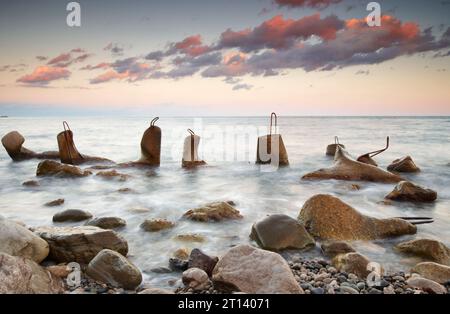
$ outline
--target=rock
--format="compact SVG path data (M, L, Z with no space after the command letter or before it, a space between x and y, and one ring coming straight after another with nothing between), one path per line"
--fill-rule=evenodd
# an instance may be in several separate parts
M29 180L31 181L26 181L22 183L23 186L30 187L36 187L40 186L40 183L39 182L34 180Z
M37 263L41 263L49 254L49 246L47 242L33 233L23 226L12 221L0 218L0 252L15 256L31 259Z
M337 198L330 195L316 195L308 200L304 205L300 212L299 219L303 224L312 236L326 240L370 240L398 236L408 234L415 234L417 230L416 226L404 220L396 218L384 219L379 219L367 216L360 213L355 209L343 202Z
M104 229L113 229L122 228L126 226L126 221L120 218L116 217L99 217L91 220L86 223L86 225L91 226L95 226Z
M341 272L351 273L355 274L360 278L367 278L370 272L367 267L370 262L368 258L358 253L355 252L351 253L341 254L334 257L332 261L333 266L337 268Z
M349 286L340 286L340 291L345 294L359 294L359 291L358 290L353 288Z
M304 294L303 290L296 281L286 261L280 255L276 253L255 248L248 245L239 245L229 250L219 261L214 268L212 278L214 283L218 285L230 288L241 292L253 294L269 294L273 293L286 294Z
M93 217L91 213L78 209L69 209L61 212L57 213L53 216L53 222L77 222L89 219Z
M184 248L179 248L181 249L176 250L173 255L175 258L183 260L188 260L190 254L188 249Z
M424 188L407 181L403 181L398 183L392 192L385 197L387 199L398 201L423 202L434 202L437 198L437 192L433 191L434 190Z
M95 175L106 179L112 179L116 178L120 181L125 181L131 176L124 174L120 173L115 170L111 170L107 171L100 171Z
M324 254L330 257L335 257L336 255L355 252L357 251L350 245L346 242L340 241L327 241L323 243L322 242L321 248Z
M136 191L130 188L122 188L118 190L117 191L117 192L125 194L129 194L136 193Z
M183 217L191 220L203 222L214 221L221 221L227 219L238 219L242 218L239 211L226 202L217 202L215 203L211 203L201 207L189 210L183 215Z
M287 249L302 249L314 247L315 242L305 229L303 225L296 220L286 215L276 214L267 217L253 225L250 236L252 240L256 241L259 246L264 249L276 251Z
M416 165L410 156L409 156L394 160L387 168L388 171L395 172L400 172L409 173L420 172L420 168L416 166Z
M134 290L142 283L142 275L138 268L128 261L124 256L117 252L107 249L101 251L90 261L86 270L86 274L93 279L100 282L110 285L114 287L123 288L127 290Z
M183 272L182 277L182 281L185 286L191 288L195 290L203 290L207 288L211 285L208 274L203 270L198 268L190 268Z
M169 261L169 268L173 271L184 271L188 269L188 261L175 258L170 258Z
M64 204L65 200L63 199L56 199L56 200L48 202L49 203L44 204L44 206L50 207L54 207L59 206L63 204Z
M31 260L19 257L15 257L5 253L0 253L0 294L55 294L62 293L64 286L62 281Z
M46 270L56 277L64 279L68 277L68 276L72 271L72 269L66 265L55 265L53 266L49 266L45 268Z
M335 156L336 150L337 150L337 146L339 146L343 149L345 149L345 146L342 144L331 144L327 146L326 153L327 156Z
M34 158L43 159L59 159L59 152L52 151L50 152L36 153L22 146L25 142L25 138L17 131L12 131L5 135L2 139L2 143L9 156L15 161L20 161Z
M399 251L403 253L411 254L416 255L434 262L448 266L450 266L450 249L442 243L438 241L429 239L417 239L398 244L395 248Z
M441 284L445 284L450 282L450 267L432 262L425 262L423 263L418 263L415 267L411 269L411 273L417 273L422 277L436 282Z
M199 249L193 249L189 257L188 266L188 268L196 268L200 269L204 271L209 275L207 276L212 276L212 273L214 268L218 261L218 257L211 257L204 253Z
M56 161L44 160L38 164L36 175L39 176L46 176L69 177L85 177L91 174L91 172L86 170L82 170L78 167L57 162Z
M383 288L383 294L390 295L391 295L395 294L395 290L392 285L390 285L388 286Z
M422 290L428 293L435 294L445 294L447 293L447 289L443 286L438 283L428 279L426 279L416 275L417 276L413 276L406 281L407 284L411 287Z
M157 232L163 230L169 229L174 227L176 225L172 222L164 219L153 219L149 220L145 220L140 226L144 231L151 232Z
M157 288L149 288L144 290L143 290L138 293L139 294L173 294L175 293L169 290Z
M364 181L386 183L397 183L403 180L401 177L397 175L383 170L375 166L353 160L344 149L338 146L336 150L335 158L335 162L333 166L329 168L319 170L305 175L302 179L309 180L327 180L331 179L353 181Z
M90 262L98 253L104 249L110 249L116 251L125 256L128 254L128 245L126 240L112 230L106 230L91 226L81 226L79 227L44 227L36 228L34 232L47 241L50 247L50 252L49 257L56 262L76 262L86 264Z
M174 238L177 240L185 242L199 242L201 243L206 241L205 237L199 234L180 234L182 235L178 235Z

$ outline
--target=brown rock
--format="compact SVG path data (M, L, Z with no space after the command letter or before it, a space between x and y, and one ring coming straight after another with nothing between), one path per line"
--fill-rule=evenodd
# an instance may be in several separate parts
M433 191L434 190L424 188L407 181L399 182L392 192L386 196L386 200L387 199L398 201L423 202L434 202L437 198L437 192Z
M341 144L331 144L327 146L326 153L327 156L334 156L336 152L337 148L337 146L339 146L343 149L345 149L345 145Z
M210 281L207 273L201 269L197 268L190 268L183 272L182 277L182 281L185 286L192 289L200 291L205 289L212 285Z
M34 180L29 180L31 181L26 181L22 183L23 186L30 187L36 187L40 186L40 183L39 182Z
M69 177L85 177L93 173L89 171L84 171L79 168L75 166L62 164L55 161L45 160L40 162L37 168L36 176L46 176Z
M450 267L432 262L424 262L416 265L415 267L411 269L411 273L417 273L422 277L436 282L442 284L446 284L450 282Z
M387 219L379 219L367 216L360 213L355 209L343 202L337 198L330 195L316 195L308 200L304 205L298 218L304 225L306 229L312 236L325 240L371 240L398 236L408 234L415 234L417 230L415 226L404 220L395 218Z
M144 231L151 232L157 232L163 230L169 229L174 227L175 225L174 223L165 219L151 219L149 220L145 220L140 226Z
M442 243L438 241L429 239L417 239L398 244L395 248L399 251L403 253L412 254L429 260L443 265L450 266L450 249Z
M214 221L221 221L227 219L241 219L242 217L239 211L232 206L226 202L217 202L215 203L211 203L199 208L192 209L187 211L183 216L184 217L191 220L203 222Z
M20 133L16 131L12 131L5 135L2 139L2 143L8 154L14 161L20 161L34 158L43 159L59 159L59 152L52 151L50 152L36 153L22 146L25 141L25 139Z
M188 268L196 268L200 269L204 271L209 275L207 276L211 276L214 268L218 261L218 257L211 257L204 253L199 249L193 249L189 257L188 266Z
M72 271L73 270L66 265L53 265L55 266L50 266L46 267L46 270L56 277L66 279Z
M59 206L63 204L64 204L65 200L63 199L56 199L56 200L48 202L49 203L44 204L44 206L50 207L54 207Z
M95 226L104 229L115 229L122 228L126 226L126 221L120 218L116 217L99 217L91 220L86 223L86 225L91 226Z
M182 235L178 235L174 238L177 240L185 242L199 242L201 243L206 241L205 237L199 234L180 234Z
M333 258L332 263L335 268L341 272L352 273L356 275L360 278L366 278L372 272L368 270L368 264L371 262L368 258L358 253L355 252L351 253L342 254L338 255Z
M91 213L78 209L70 209L57 213L53 216L53 222L78 222L83 221L89 219L93 217Z
M130 177L129 175L120 173L115 170L111 170L107 171L100 171L95 175L106 179L116 179L116 178L120 181L125 181Z
M324 254L331 257L335 257L337 255L356 252L356 251L351 245L346 242L340 241L327 241L323 243L322 242L321 248Z
M182 260L188 260L190 254L188 249L186 248L181 248L177 250L176 250L173 255L176 258Z
M388 166L388 171L394 172L398 172L411 173L420 172L420 168L416 166L416 165L410 156L406 156L408 157L402 157L404 158L394 160L391 165Z
M445 294L447 293L447 289L443 286L438 283L428 279L426 279L416 275L417 276L413 276L406 281L407 284L412 287L418 289L422 290L428 293L435 294Z
M138 293L139 294L173 294L175 293L169 290L157 288L149 288L144 290L143 290Z

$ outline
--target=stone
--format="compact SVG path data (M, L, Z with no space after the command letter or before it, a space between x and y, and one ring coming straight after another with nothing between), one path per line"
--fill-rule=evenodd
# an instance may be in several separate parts
M47 242L23 226L12 221L0 218L0 252L2 252L14 256L30 259L37 263L41 263L49 254L49 246Z
M326 155L329 156L335 156L336 150L337 150L337 146L339 146L343 149L345 149L345 145L341 144L331 144L327 146L326 151Z
M173 294L175 293L169 290L158 288L149 288L144 290L143 290L138 293L139 294Z
M450 267L436 263L432 262L424 262L418 264L411 269L411 273L415 273L420 275L422 277L436 282L441 284L445 284L450 282Z
M53 275L33 261L25 258L12 256L6 253L0 252L0 294L58 294L64 292L64 285L61 279Z
M246 245L240 245L230 249L219 261L214 268L212 279L215 285L226 287L230 290L253 294L303 294L304 292L295 279L293 274L288 264L279 254L272 252L263 250Z
M193 249L189 257L188 264L188 268L196 268L200 269L204 271L209 275L207 276L212 276L212 273L214 268L218 261L218 257L211 257L206 254L199 249L195 248L197 249Z
M169 261L169 268L173 271L184 271L188 269L188 261L175 258L170 258Z
M197 268L190 268L183 272L182 277L182 281L185 286L189 288L191 288L195 290L203 290L211 286L211 281L210 283L209 277L207 273L201 269Z
M93 217L91 213L78 209L70 209L57 213L53 216L53 222L78 222L82 221L87 220Z
M151 220L146 220L140 225L141 229L142 229L147 232L157 232L163 230L169 229L174 227L175 225L174 223L165 219L149 219Z
M189 250L186 248L180 248L175 251L173 255L174 257L183 260L188 260L190 255Z
M205 237L199 234L180 234L182 235L178 235L174 238L177 240L185 242L198 242L202 243L206 241Z
M36 153L22 146L25 142L25 138L17 131L12 131L5 135L1 140L4 147L10 157L14 161L20 161L34 158L45 159L59 159L59 152L50 152Z
M32 180L28 180L30 181L26 181L22 183L23 186L28 187L36 187L40 186L40 183L38 181Z
M48 202L45 204L43 205L49 207L53 207L62 206L60 205L64 204L65 200L63 199L56 199L56 200Z
M325 169L321 169L303 176L302 179L307 180L331 180L329 179L352 181L364 181L386 183L397 183L403 180L400 176L383 170L375 166L353 160L342 147L337 146L334 161L335 161L333 166Z
M330 257L335 257L336 255L348 253L357 252L356 251L351 245L346 242L340 241L326 241L321 244L321 248L324 254Z
M337 268L341 272L352 273L356 275L360 278L367 278L370 272L367 267L370 262L368 258L361 254L355 252L351 253L341 254L334 257L332 261L333 266Z
M77 262L83 264L89 263L98 253L104 249L110 249L116 251L125 256L128 254L128 245L125 239L113 231L91 226L81 226L79 227L41 227L34 229L34 232L42 238L47 241L50 247L50 252L49 257L53 260L60 263L65 262Z
M341 285L340 287L340 291L345 294L359 294L359 291L358 290L353 288L349 286L345 286Z
M391 295L395 294L395 290L392 285L390 285L388 286L383 288L383 294L390 295Z
M398 244L395 247L399 252L415 255L426 259L430 261L438 263L443 265L450 266L450 249L441 242L435 240L429 239L417 239Z
M394 160L387 168L388 171L394 172L398 172L411 173L420 172L420 168L416 165L410 156L407 156L402 158Z
M409 234L415 234L417 231L417 227L406 221L398 218L380 219L367 216L360 213L355 209L337 198L330 195L316 195L309 199L304 205L299 215L299 220L305 227L309 234L315 237L325 240L371 240L399 236Z
M414 288L419 289L428 293L435 294L445 294L447 293L447 289L445 287L438 283L428 279L423 278L419 276L413 276L406 281L406 282L410 287Z
M109 285L127 290L134 290L142 283L142 275L139 269L118 252L107 249L101 251L90 261L86 270L86 274L90 277L95 280Z
M278 251L286 249L305 249L315 246L315 241L308 233L303 225L293 218L286 215L276 214L267 217L253 225L251 231L250 238L255 241L261 248L269 250Z
M394 190L385 197L386 199L398 201L423 202L434 202L437 198L437 192L430 189L424 188L407 181L402 181L395 186Z
M66 265L54 265L52 266L47 266L45 269L50 273L56 277L64 279L66 279L68 276L72 271L72 269Z
M129 175L120 173L115 170L110 170L108 171L101 171L97 173L96 174L96 175L105 179L117 179L120 181L125 181L130 177Z
M118 217L97 217L87 222L86 225L91 226L95 226L104 229L115 229L122 228L126 226L126 222L125 220Z
M188 210L182 217L192 220L201 222L216 221L220 221L228 219L241 219L242 217L239 211L232 206L226 202L217 202L211 203L206 205L202 207L197 208Z
M59 162L48 160L44 160L38 164L36 175L39 176L45 176L68 177L85 177L93 174L89 171L80 169L79 167L59 163Z

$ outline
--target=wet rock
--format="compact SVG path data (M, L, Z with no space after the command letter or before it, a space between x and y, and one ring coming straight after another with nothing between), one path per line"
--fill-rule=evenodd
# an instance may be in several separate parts
M64 279L68 277L68 276L72 271L72 269L66 265L52 265L54 266L49 266L45 268L46 270L56 277Z
M224 286L236 291L255 294L275 293L284 294L299 294L304 293L302 289L296 281L286 261L280 255L276 253L255 248L248 245L239 245L229 250L219 261L214 268L212 279L215 284Z
M337 268L339 271L343 272L356 274L359 278L365 278L369 275L370 271L369 272L367 265L371 262L368 258L358 253L354 252L355 253L350 253L342 254L335 256L332 261L333 266Z
M183 217L191 220L203 222L214 221L220 221L228 219L241 219L242 217L239 211L232 206L226 202L218 202L214 203L211 203L201 207L189 210L183 215Z
M131 194L136 193L136 191L130 188L122 188L118 190L117 191L117 192L125 194Z
M429 239L417 239L398 244L395 248L400 252L415 255L443 265L450 266L450 249L442 243L438 241Z
M173 255L174 257L183 260L188 260L190 254L188 249L186 248L180 248L175 251Z
M22 183L23 186L28 187L36 187L40 186L40 183L39 182L34 180L29 180L31 181L26 181Z
M89 219L93 217L91 213L78 209L70 209L57 213L53 216L53 222L78 222L83 221Z
M183 272L182 277L182 281L184 285L195 290L203 290L210 286L211 284L208 274L203 270L198 268L190 268Z
M327 241L321 244L321 248L324 254L330 257L335 257L336 255L348 253L357 252L356 251L351 245L346 242L340 241Z
M98 253L104 249L110 249L116 251L125 256L128 254L128 245L126 240L112 230L105 230L97 227L89 226L82 226L80 227L42 227L34 229L34 232L42 238L47 241L50 247L50 252L49 257L56 262L77 262L83 264L89 263Z
M12 256L6 253L0 252L0 294L58 294L63 292L64 285L60 278L54 276L43 268L31 260Z
M5 135L1 140L4 147L10 157L15 161L20 161L34 158L43 159L59 159L59 152L50 152L36 153L22 146L25 142L25 138L17 131L12 131Z
M420 168L416 165L410 156L407 156L402 158L394 160L388 167L388 171L395 172L402 172L409 173L420 172Z
M178 235L174 238L177 240L185 242L199 242L201 243L206 241L205 237L199 234L180 234L182 235Z
M126 226L126 222L125 220L118 217L97 217L87 222L86 225L91 226L95 226L104 229L115 229L122 228Z
M423 202L434 202L437 198L437 192L430 189L424 188L407 181L399 182L392 192L385 197L387 199L398 201Z
M337 146L339 146L343 149L345 149L345 145L341 144L331 144L327 146L326 153L327 156L335 156L336 150L337 150Z
M276 214L267 217L253 225L250 236L252 240L256 241L259 246L264 249L276 251L287 249L302 249L314 247L315 242L305 229L303 225L296 220L286 215Z
M38 263L42 262L49 254L49 246L47 242L19 224L12 221L0 218L0 251L10 255L30 259Z
M438 283L428 279L426 279L416 275L409 278L406 282L409 286L414 288L419 289L432 294L445 294L447 293L447 289L443 286Z
M147 232L157 232L163 230L169 229L174 227L176 225L172 222L164 219L149 219L151 220L146 220L140 225L141 229L142 229Z
M335 158L335 162L333 166L329 168L319 170L305 175L302 179L309 180L327 180L331 179L353 181L364 181L386 183L398 183L403 179L399 176L383 170L375 166L353 160L344 149L338 146L336 150Z
M417 273L422 277L436 282L441 284L445 284L450 282L450 267L432 262L426 262L417 264L413 269L412 267L411 273Z
M349 286L340 286L340 291L345 294L359 294L359 291L356 289Z
M173 271L184 271L188 269L188 261L175 258L170 258L169 261L169 268Z
M96 175L105 179L117 179L120 181L125 181L131 176L124 174L120 173L115 170L111 170L107 171L101 171L96 174Z
M200 269L204 271L209 275L207 276L211 276L214 268L218 261L218 257L213 257L209 256L201 251L200 249L193 249L189 257L188 266L188 268L196 268Z
M169 290L157 288L149 288L144 290L143 290L138 293L139 294L173 294L175 293Z
M387 219L379 219L367 216L360 213L355 209L343 202L337 198L330 195L316 195L308 200L304 205L300 212L299 219L303 224L308 232L312 236L326 240L370 240L398 236L408 234L415 234L417 230L415 226L404 220L395 218Z
M93 173L89 171L80 169L80 168L75 166L64 164L55 161L45 160L38 164L36 175L39 176L45 176L68 177L85 177Z
M48 202L49 203L47 203L43 205L49 207L53 207L62 206L60 205L64 204L65 200L63 199L56 199L56 200Z
M166 267L158 267L150 269L150 273L151 272L159 274L167 274L172 272L172 270L170 268ZM145 270L144 272L146 272Z
M90 262L86 270L86 274L93 279L112 286L123 288L127 290L134 290L142 283L142 275L138 268L135 266L123 256L119 253L108 249L104 249L97 254Z

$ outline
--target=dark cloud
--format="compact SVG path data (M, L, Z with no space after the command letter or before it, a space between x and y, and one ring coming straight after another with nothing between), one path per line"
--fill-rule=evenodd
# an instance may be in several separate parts
M104 46L104 51L109 51L114 56L123 56L125 48L124 46L118 43L114 43L110 42L105 48Z
M86 51L80 48L76 48L67 53L62 53L49 61L48 61L47 65L64 68L64 67L68 67L75 63L82 63L92 55L85 52Z
M107 82L115 80L124 80L128 82L134 82L146 79L148 79L149 74L153 71L149 64L145 63L139 61L139 58L135 57L130 58L121 59L114 62L109 65L110 70L90 80L90 84L98 84Z
M295 7L309 7L322 9L330 5L331 4L339 3L343 0L274 0L274 2L280 6Z
M253 86L248 84L237 84L231 88L235 91L242 90L249 90L253 88Z

